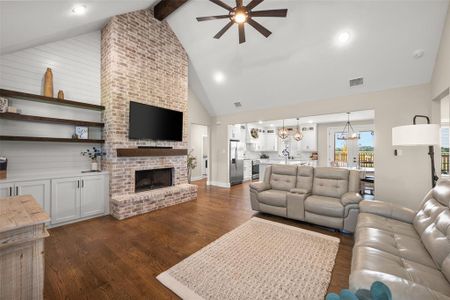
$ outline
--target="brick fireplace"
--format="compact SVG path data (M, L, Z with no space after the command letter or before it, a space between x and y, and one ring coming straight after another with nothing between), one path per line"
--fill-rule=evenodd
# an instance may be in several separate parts
M102 31L101 54L101 77L102 103L105 107L104 116L105 127L104 132L106 156L104 160L104 166L110 173L111 214L118 219L122 219L179 203L195 199L197 195L197 187L187 183L186 155L139 157L117 157L117 148L137 148L138 146L169 147L176 149L187 149L188 127L187 95L188 91L188 65L187 54L166 22L160 22L153 17L153 12L147 9L113 17ZM179 142L169 142L146 140L132 140L128 139L129 107L130 100L183 112L183 140ZM136 176L141 170L171 169L171 186L135 191Z

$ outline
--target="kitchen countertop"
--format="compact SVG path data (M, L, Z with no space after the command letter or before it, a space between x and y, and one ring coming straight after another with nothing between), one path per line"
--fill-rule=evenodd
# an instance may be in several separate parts
M282 159L276 160L278 159L260 159L260 164L266 165L281 164L293 165L297 164L313 162L312 160L295 160L297 159L291 160L287 160L287 162L286 164L286 160Z

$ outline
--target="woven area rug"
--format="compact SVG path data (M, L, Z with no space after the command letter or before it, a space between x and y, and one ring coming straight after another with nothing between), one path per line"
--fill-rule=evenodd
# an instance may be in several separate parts
M339 244L339 239L310 231L258 218L252 219L218 239L182 261L157 277L159 281L183 299L309 299L324 299L330 280Z

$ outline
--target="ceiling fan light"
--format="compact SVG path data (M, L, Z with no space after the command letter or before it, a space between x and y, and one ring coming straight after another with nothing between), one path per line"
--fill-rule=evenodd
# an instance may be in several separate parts
M240 12L236 13L233 19L236 23L240 24L246 22L248 17L244 12Z

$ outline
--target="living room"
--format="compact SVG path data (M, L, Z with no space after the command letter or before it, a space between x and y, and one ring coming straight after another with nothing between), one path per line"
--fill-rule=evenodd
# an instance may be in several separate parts
M2 244L0 248L0 299L325 299L449 299L450 223L449 137L450 35L449 0L374 1L148 0L144 1L4 1L0 2L0 228Z

